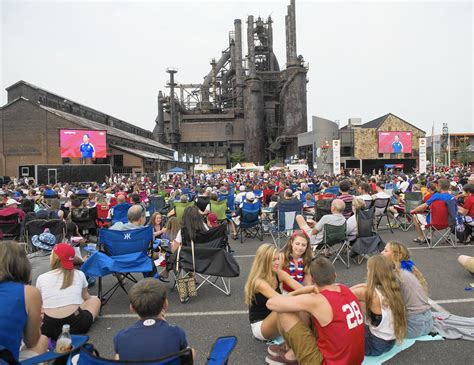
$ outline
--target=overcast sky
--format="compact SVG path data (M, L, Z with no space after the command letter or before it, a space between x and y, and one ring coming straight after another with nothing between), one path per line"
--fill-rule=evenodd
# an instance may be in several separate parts
M179 69L176 79L178 83L199 83L210 70L209 62L212 57L218 58L228 44L228 32L233 29L233 19L240 18L243 22L244 56L246 52L246 33L245 20L248 15L272 16L274 23L274 49L281 66L286 62L284 18L288 1L133 1L35 1L1 0L1 103L5 105L7 98L6 87L22 79L63 96L152 131L157 111L156 96L167 80L166 67L173 66ZM430 133L433 121L439 134L443 122L448 122L451 132L474 132L473 103L473 36L474 30L472 1L394 1L296 1L297 50L309 64L308 103L308 118L313 115L339 121L342 127L350 117L359 117L366 122L390 112Z

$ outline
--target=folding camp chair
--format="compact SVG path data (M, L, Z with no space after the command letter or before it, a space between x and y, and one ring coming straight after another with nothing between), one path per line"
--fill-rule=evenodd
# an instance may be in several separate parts
M27 251L30 252L38 251L36 247L32 245L32 241L31 240L34 235L39 235L44 232L46 228L54 235L56 239L56 243L63 242L65 236L66 230L66 226L64 221L59 219L46 220L40 219L34 219L26 223L25 228L25 240L27 243Z
M137 280L133 277L132 273L143 273L145 277L156 273L156 268L152 259L148 254L153 242L153 227L150 225L141 228L119 231L120 230L101 229L99 232L99 238L98 243L101 247L101 251L95 252L86 260L81 269L86 275L91 276L98 277L98 295L104 305L105 305L119 287L126 293L125 282L125 278L135 283ZM104 293L103 291L102 278L107 275L113 275L117 279L117 283Z
M169 207L166 202L165 197L161 195L157 195L155 196L151 196L149 197L149 201L150 213L153 214L154 212L158 212L163 215L165 215L168 211Z
M218 202L210 200L210 208L212 213L216 214L218 221L221 222L227 221L226 210L227 212L227 199L223 199L225 200L217 201Z
M325 215L331 214L331 206L333 199L322 199L316 201L316 221L318 221Z
M173 264L173 268L179 267L180 271L175 274L177 278L185 277L193 273L198 280L197 291L205 284L209 284L226 295L231 295L230 277L238 277L240 274L240 268L237 262L231 254L227 238L226 227L225 223L204 232L197 233L194 243L194 261L191 243L185 238L186 234L184 231L182 248L169 259L174 260Z
M289 237L294 231L299 229L298 225L296 221L296 216L302 214L302 207L301 203L299 204L293 204L289 205L277 204L276 209L277 220L277 224L270 227L270 233L272 237L274 244L280 249L286 246Z
M375 209L375 227L377 231L381 221L385 216L387 219L388 223L391 233L393 233L392 224L390 220L389 214L390 198L378 198L374 200L373 205Z
M175 214L179 224L181 224L182 218L184 214L185 209L190 206L194 205L194 202L189 202L185 203L179 202L174 202L174 208Z
M262 223L260 219L260 212L261 202L252 203L254 204L245 201L242 206L241 212L240 221L237 227L237 235L240 235L240 242L243 243L244 241L244 233L245 237L256 238L263 242L263 228Z
M43 354L32 357L22 361L18 363L21 365L32 365L42 363L62 363L61 360L67 357L71 358L75 354L79 352L80 347L84 345L88 341L89 337L85 335L71 335L71 349L64 353L59 353L55 351L49 351ZM6 361L5 364L15 364L13 357L9 351L0 344L0 364L4 363L2 360ZM54 361L58 360L58 362Z
M178 352L166 356L159 359L148 360L126 361L106 359L101 357L96 349L91 344L83 345L80 350L77 365L137 365L141 364L154 365L193 365L192 348L187 348Z
M20 237L21 226L21 222L18 213L14 213L7 215L0 215L0 230L2 233L2 237L12 239Z
M369 255L379 253L383 250L385 245L381 238L374 230L375 206L368 209L360 209L356 211L357 231L357 237L351 248L352 252L357 255L356 262L360 265Z
M237 337L233 336L226 336L217 338L213 345L210 353L207 359L206 365L227 365L229 360L230 355L235 347L237 343Z
M344 217L347 219L351 216L353 215L352 204L353 201L352 200L350 201L344 201L345 205L345 207L343 213Z
M108 205L98 204L96 206L97 213L96 226L98 228L105 228L111 225L111 221L112 221L108 216L108 215L110 208Z
M195 204L199 209L202 212L204 212L207 206L210 202L210 197L208 196L198 196L196 199Z
M336 226L338 225L325 224L323 227L323 240L320 244L316 245L313 249L315 252L315 256L319 256L323 251L328 251L335 254L335 255L331 263L335 263L336 260L340 260L348 269L350 266L349 254L350 248L349 243L346 238L346 222L342 225ZM339 248L333 249L337 244L342 244ZM342 255L345 253L347 257L343 259Z
M126 202L115 205L112 209L112 224L114 224L118 222L121 222L125 224L128 223L128 211L131 206L133 206L129 203Z
M455 231L455 224L456 201L453 196L453 199L446 201L437 200L432 202L430 206L430 222L422 230L425 240L429 248L435 248L440 242L445 241L455 248L456 248L455 236L453 235ZM439 233L440 235L439 239L433 243L435 233ZM454 205L454 213L452 206L450 210L449 204Z
M405 204L405 208L404 212L399 213L398 217L396 219L400 225L400 227L405 233L414 225L412 216L410 212L417 207L422 204L423 196L421 192L406 192L404 198Z

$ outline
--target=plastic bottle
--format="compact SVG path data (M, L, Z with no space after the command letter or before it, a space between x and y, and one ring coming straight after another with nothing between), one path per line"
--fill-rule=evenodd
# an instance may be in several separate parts
M70 329L70 325L66 324L62 326L62 332L58 339L56 343L55 351L58 353L65 353L71 350L72 346L72 341L70 333L69 334Z

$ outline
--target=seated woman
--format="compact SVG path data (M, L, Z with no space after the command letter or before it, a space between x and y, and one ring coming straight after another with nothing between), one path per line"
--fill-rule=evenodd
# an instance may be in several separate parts
M153 227L153 235L155 239L160 238L161 238L162 235L165 229L163 226L162 215L158 212L154 212L156 213L153 213L150 219L150 223Z
M365 356L378 356L392 349L396 341L401 342L406 335L407 329L406 310L401 291L398 279L393 269L390 261L381 255L377 255L369 258L367 265L367 283L355 285L351 289L361 303L365 303L366 309L365 348Z
M295 231L290 238L287 244L283 250L282 266L282 270L289 274L297 282L304 286L311 285L312 283L312 279L309 271L312 259L312 252L309 239L303 231ZM288 293L293 291L293 288L284 283L282 283L282 294Z
M31 266L26 256L24 248L18 243L11 241L3 241L0 246L0 344L10 351L16 361L25 359L46 352L48 348L48 338L41 335L41 315L42 301L40 292L29 284L31 277Z
M280 264L281 255L273 244L262 244L257 250L245 287L245 302L249 307L249 317L252 333L255 338L264 341L276 338L279 334L277 323L277 315L266 308L266 304L267 300L277 295L281 294L280 283L285 284L295 291L303 286L291 278L289 274L281 269Z
M101 304L99 297L90 295L87 288L88 284L84 272L74 269L74 249L67 244L59 243L54 248L50 257L50 261L52 270L39 276L36 283L36 287L40 290L43 301L44 315L43 322L41 330L43 334L55 340L60 336L63 324L70 324L70 334L83 334L88 331L99 312Z
M395 241L389 241L381 254L391 261L400 279L401 292L403 297L407 312L407 338L413 338L429 334L433 326L433 319L430 305L428 301L428 288L427 283L423 275L410 259L410 255L406 246L399 242Z
M357 197L353 199L352 204L352 210L354 214L350 217L347 220L346 227L346 231L347 239L351 242L355 241L357 237L358 232L357 227L357 221L356 214L358 210L366 208L366 204L364 200L358 197Z

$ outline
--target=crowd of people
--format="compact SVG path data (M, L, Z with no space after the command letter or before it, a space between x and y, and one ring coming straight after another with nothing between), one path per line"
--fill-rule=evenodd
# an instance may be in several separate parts
M284 207L295 207L303 212L294 219L300 229L293 232L282 250L273 244L263 244L258 247L244 290L245 303L249 308L250 333L258 340L269 341L283 335L285 343L268 347L267 364L362 363L364 356L376 356L387 352L398 342L430 333L433 329L432 316L428 299L428 285L423 275L411 259L407 246L395 240L388 241L382 253L367 259L367 281L349 288L336 282L335 266L324 256L314 257L315 250L323 241L325 225L345 226L348 241L357 239L356 212L371 206L378 198L391 200L387 212L395 222L402 213L416 226L415 242L423 244L433 238L426 235L425 228L430 222L430 206L437 201L455 201L456 227L452 227L460 242L466 244L473 240L474 196L474 176L466 169L455 169L442 173L399 175L322 176L288 171L184 174L134 177L111 176L104 183L39 185L27 180L15 179L0 190L0 217L17 216L19 221L18 241L23 241L27 223L36 219L64 220L67 228L66 240L49 245L40 239L26 245L28 251L33 247L49 251L50 269L37 277L35 286L31 286L31 266L24 247L16 241L4 241L0 246L0 344L6 347L16 360L45 352L60 335L64 324L68 324L72 334L87 333L101 309L101 299L89 294L89 288L95 282L78 269L86 257L79 257L72 244L74 237L83 245L96 239L97 228L104 227L114 230L128 230L152 225L154 238L169 241L169 251L174 252L182 245L195 240L197 235L223 223L228 225L232 238L236 239L243 210L251 206L259 210L260 220L268 222L275 218L273 213ZM165 318L168 307L166 284L152 278L146 278L134 285L129 293L130 307L140 318L135 324L117 333L113 341L117 360L143 360L155 358L189 347L184 330L167 322ZM95 220L91 226L79 224L84 213L97 210L106 207L107 216L102 219L92 215ZM421 204L407 213L404 196L411 192L420 192L423 197ZM331 199L330 212L316 219L318 199ZM461 255L458 262L474 275L474 258ZM164 209L154 210L152 199L159 196L167 203ZM157 346L145 346L150 338L164 338ZM161 281L167 281L168 267L160 272ZM184 211L179 210L180 203L185 205ZM221 202L225 200L224 215Z

